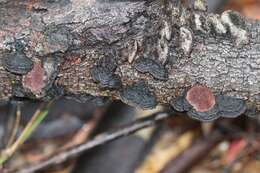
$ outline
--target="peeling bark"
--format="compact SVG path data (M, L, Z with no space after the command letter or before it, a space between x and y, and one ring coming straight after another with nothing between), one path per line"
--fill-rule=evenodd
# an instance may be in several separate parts
M14 0L0 2L0 60L4 59L6 54L22 52L36 64L41 63L44 69L43 84L40 91L35 92L34 88L29 89L24 87L23 79L25 75L14 74L6 70L2 61L0 65L0 99L7 99L13 96L26 97L37 99L43 99L63 94L68 95L82 95L107 96L113 99L120 99L120 94L127 86L135 84L140 81L145 81L147 87L158 103L166 104L178 96L185 90L196 84L205 85L215 94L221 94L243 99L249 105L260 107L260 22L243 18L238 13L227 11L220 15L207 13L201 1L196 8L187 8L174 1L132 1L90 0L34 1L27 0L22 2ZM107 70L112 66L107 62L101 66L100 61L105 57L116 62L115 69L108 71L110 76L98 76L103 80L111 79L117 75L121 81L122 87L106 88L94 79L90 72L94 65ZM135 69L136 59L153 59L151 68L142 65L143 69ZM165 71L169 74L167 80L154 77ZM34 84L37 79L30 79ZM134 101L125 101L131 104ZM148 97L137 95L146 99ZM154 72L152 67L156 67Z

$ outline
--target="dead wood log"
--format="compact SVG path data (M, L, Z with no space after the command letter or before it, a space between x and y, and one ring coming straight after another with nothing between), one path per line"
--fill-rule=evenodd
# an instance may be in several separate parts
M146 1L86 0L38 1L29 0L21 1L16 0L10 1L0 1L0 57L1 61L0 68L0 99L7 99L13 96L40 99L44 99L64 94L74 96L81 100L94 99L89 95L100 96L107 96L112 99L120 99L129 104L145 108L152 108L158 103L168 103L179 95L186 89L197 84L206 86L215 94L222 94L243 99L247 105L260 106L260 22L246 19L235 12L227 11L220 15L207 13L205 3L201 0L197 0L193 7L185 7L177 1L158 0Z

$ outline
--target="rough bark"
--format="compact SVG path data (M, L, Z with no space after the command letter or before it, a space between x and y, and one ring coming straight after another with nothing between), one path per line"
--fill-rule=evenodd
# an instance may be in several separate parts
M225 12L221 15L209 14L197 4L197 8L187 8L174 1L161 0L145 1L79 0L45 1L13 1L0 2L0 58L2 62L0 66L0 98L7 99L13 95L40 99L61 94L61 88L64 94L81 96L88 94L96 96L108 96L113 99L120 99L132 105L139 106L139 104L122 98L122 92L128 86L139 81L143 80L149 91L151 97L155 96L158 103L169 103L171 99L180 95L182 91L196 84L204 85L211 89L215 94L221 93L246 100L247 104L260 105L260 22L243 18L236 13ZM26 74L15 74L9 71L2 59L13 53L23 53L33 61L35 69ZM92 76L91 71L95 65L106 69L105 76ZM155 60L138 66L136 61L141 58L148 58ZM105 58L109 58L110 62L114 61L116 65L106 62L102 64ZM111 81L120 79L121 83L116 81L111 85ZM53 86L59 87L53 93ZM140 106L148 109L150 103L146 106ZM41 65L38 69L36 63Z

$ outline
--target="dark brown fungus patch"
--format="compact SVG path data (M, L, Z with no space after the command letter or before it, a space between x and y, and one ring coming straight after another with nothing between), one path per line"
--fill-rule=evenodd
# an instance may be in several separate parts
M260 116L260 113L256 106L250 105L247 109L245 113L244 114L248 117L256 119L257 118Z
M44 33L46 41L44 43L44 48L45 54L50 53L59 52L63 52L67 51L67 48L68 50L71 44L72 46L73 39L73 35L72 35L70 30L68 27L52 25L52 24L48 26L45 29Z
M114 58L110 56L108 56L101 58L97 63L97 65L101 67L106 68L110 71L113 72L116 70L117 66L117 64Z
M170 103L170 104L174 110L178 111L179 112L183 112L188 111L193 108L192 107L186 100L185 97L186 93L176 98L171 100Z
M217 98L216 99L218 106L219 113L218 114L223 117L234 118L244 113L245 113L246 109L246 104L244 100L237 98L229 96L219 95L215 97Z
M24 53L19 51L19 52L6 53L3 58L2 63L3 63L3 67L8 71L15 74L22 75L23 75L29 72L33 67L33 63L30 58L27 57Z
M107 68L106 68L99 66L95 66L90 69L90 73L92 77L95 82L99 83L102 88L114 89L118 89L121 88L122 85L120 77L112 72Z
M173 109L179 112L184 112L185 110L183 104L183 99L185 99L181 96L179 97L177 97L177 98L170 101L170 105L171 105Z
M112 57L103 57L96 63L98 64L94 66L90 69L90 73L94 81L98 83L103 88L113 89L117 89L121 88L122 84L119 75L118 75L114 73L117 67L117 65L115 61Z
M210 110L205 112L197 112L196 110L192 109L187 112L188 116L192 118L200 121L207 122L215 120L219 118L220 116L218 114L218 109L215 107Z
M140 57L135 62L134 66L136 70L142 73L148 73L152 75L155 79L162 80L167 80L168 78L168 72L163 65L159 63L152 59L148 58Z
M195 85L187 91L186 98L187 102L191 105L192 105L193 109L197 111L198 112L206 112L210 110L214 107L215 103L215 97L210 89L204 86L199 85Z
M140 81L128 86L124 87L120 93L121 100L127 104L134 106L139 107L143 109L151 109L155 107L156 107L157 103L156 98L153 92L150 91L147 85L144 81Z

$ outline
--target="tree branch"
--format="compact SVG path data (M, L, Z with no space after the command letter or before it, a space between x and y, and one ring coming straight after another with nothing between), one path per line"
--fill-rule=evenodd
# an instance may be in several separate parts
M76 96L82 100L93 99L88 95L101 96L107 96L113 99L120 99L126 103L144 108L152 108L158 103L169 103L171 99L175 98L181 94L183 90L198 83L207 86L215 94L223 94L246 100L248 105L260 106L260 60L260 22L245 19L235 12L227 11L220 15L208 14L200 3L195 4L197 8L187 8L175 1L121 1L93 0L83 1L79 0L71 1L67 0L59 1L15 1L3 1L0 8L0 57L2 61L0 65L0 98L7 99L13 96L44 99L64 94Z

